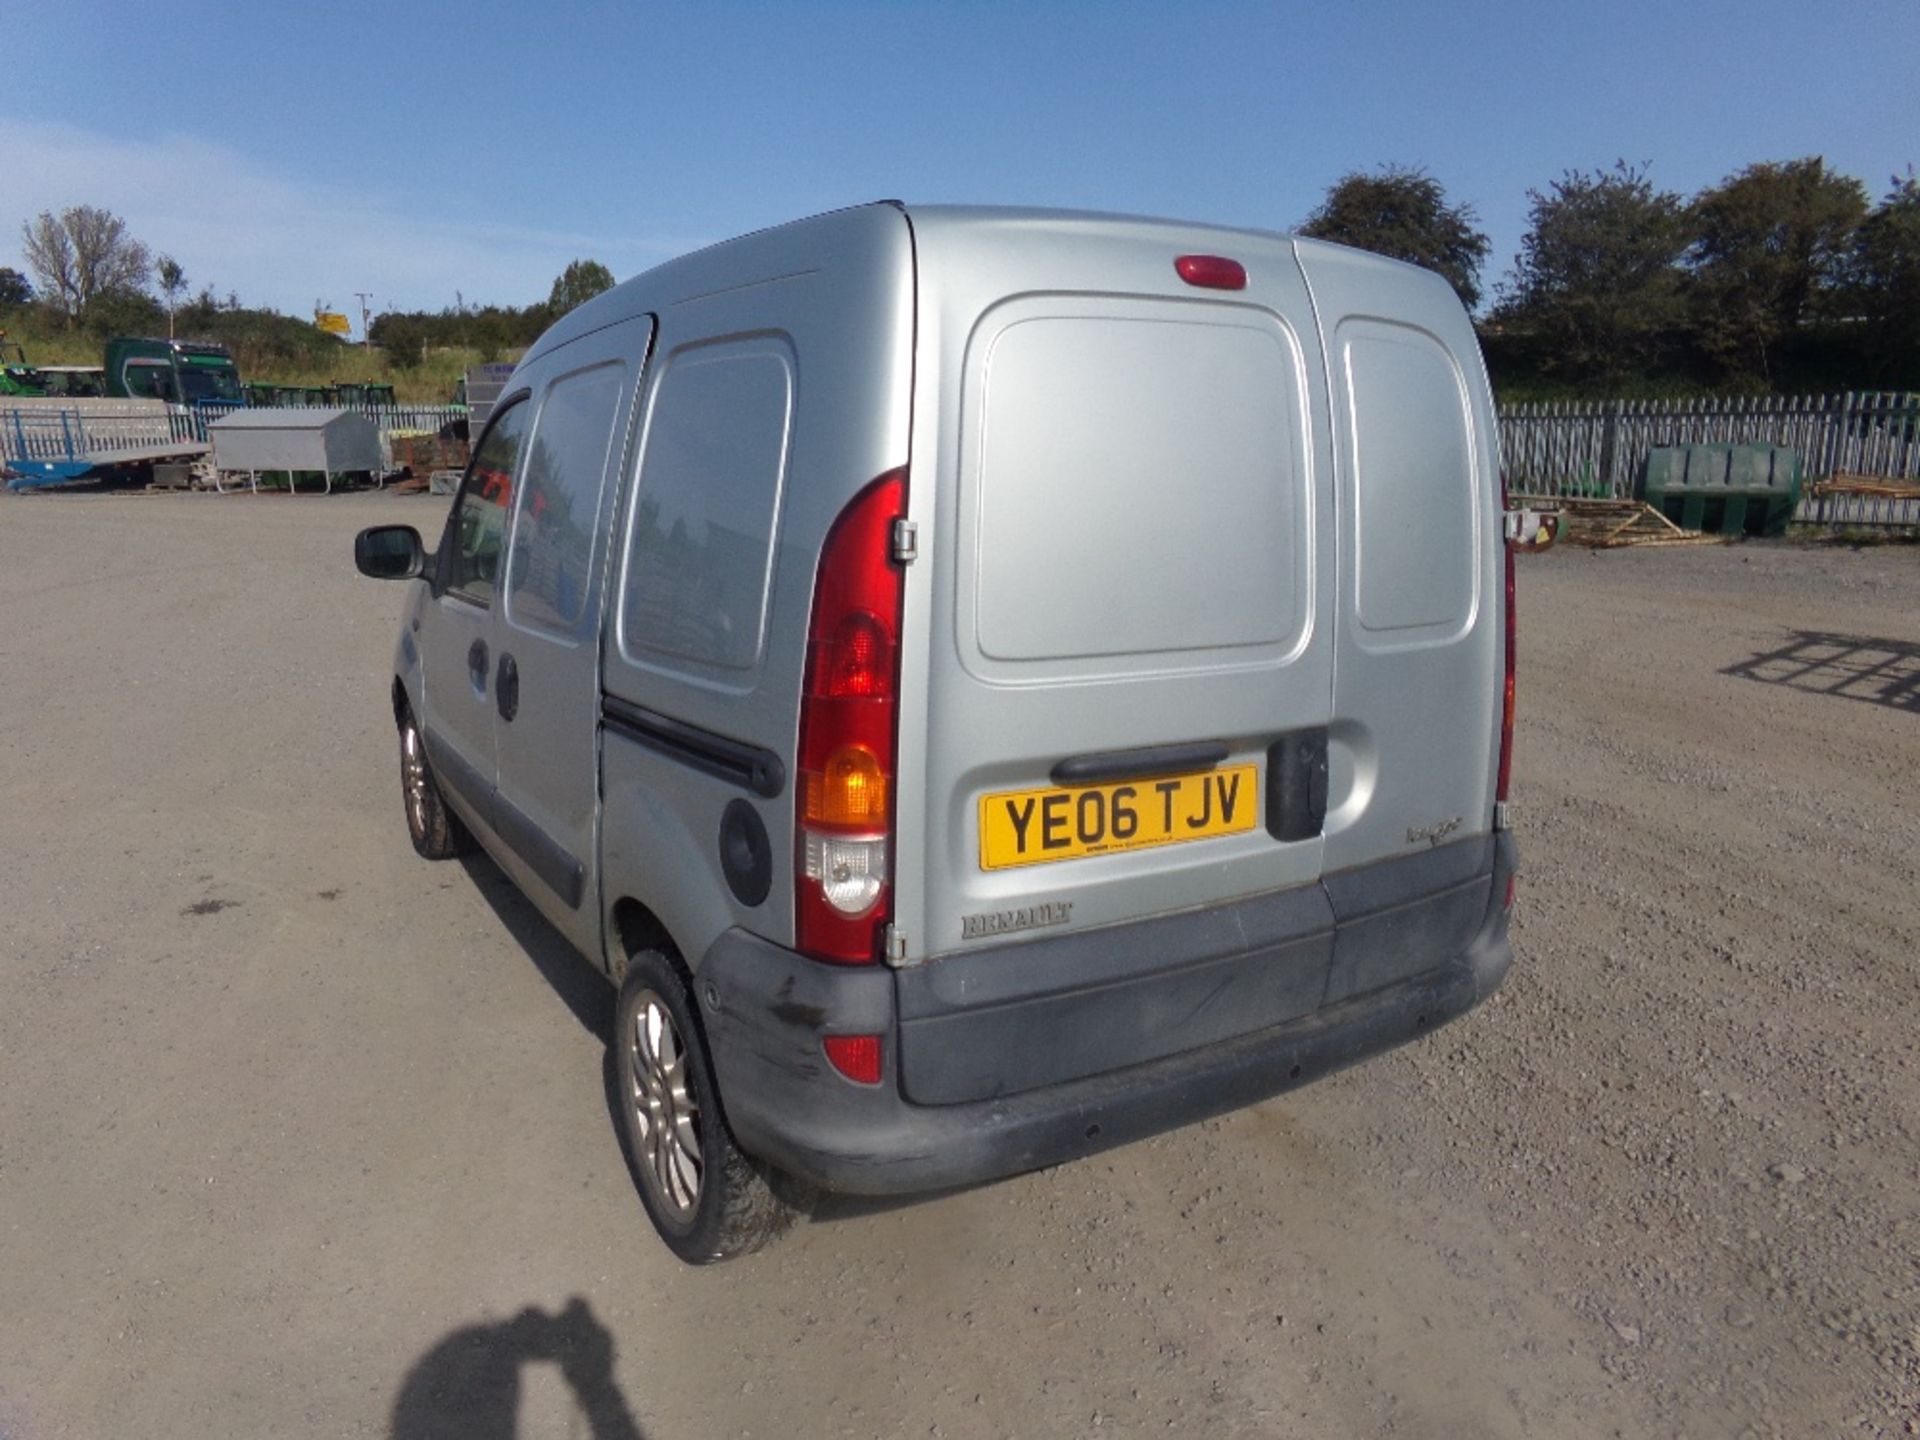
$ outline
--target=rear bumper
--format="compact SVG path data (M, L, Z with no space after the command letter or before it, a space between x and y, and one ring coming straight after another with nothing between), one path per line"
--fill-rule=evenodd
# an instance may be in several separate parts
M1406 876L1366 882L1384 902L1361 910L1336 876L1321 885L1334 918L1319 1003L1304 1014L1152 1059L997 1095L948 1103L916 1103L909 1097L938 1087L933 1076L902 1086L902 1036L913 1047L914 1015L931 1004L906 972L826 967L738 931L729 932L705 955L695 980L728 1120L743 1148L829 1190L869 1194L912 1193L988 1180L1084 1156L1269 1098L1417 1037L1472 1008L1498 988L1512 962L1503 899L1515 863L1511 837L1472 840L1489 858L1473 887L1484 899L1475 925L1436 955L1409 929L1434 897L1406 892ZM1017 1075L1023 1051L1041 1050L1080 1004L1096 1013L1115 988L1111 982L988 1007L969 1018L968 1043L994 1047ZM878 1086L855 1085L830 1068L820 1045L827 1033L881 1033L886 1069ZM1171 945L1169 976L1219 973L1217 953L1189 966L1163 916L1150 923L1156 944ZM1091 931L1081 942L1125 950L1126 935ZM1271 968L1271 954L1253 950L1240 958L1252 968ZM1216 911L1196 913L1190 923L1205 928ZM1457 914L1460 883L1447 887Z

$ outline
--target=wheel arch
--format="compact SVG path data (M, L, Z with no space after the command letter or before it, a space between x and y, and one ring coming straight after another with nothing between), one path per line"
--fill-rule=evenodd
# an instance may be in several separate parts
M616 986L624 982L629 957L641 950L652 949L661 952L675 969L687 987L689 996L693 994L691 972L679 947L654 911L633 896L623 896L611 906L610 916L615 944L608 958L608 973Z

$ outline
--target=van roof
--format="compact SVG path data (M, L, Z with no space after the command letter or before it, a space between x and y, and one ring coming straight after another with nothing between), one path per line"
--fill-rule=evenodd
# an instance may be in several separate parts
M827 212L728 239L668 261L631 278L562 316L543 334L521 363L598 329L723 290L803 272L813 267L807 262L857 234L868 235L904 215L920 226L1076 229L1137 233L1162 229L1192 236L1195 232L1317 245L1331 243L1302 240L1290 233L1129 214L1047 208L968 205L910 205L897 200L883 200ZM1369 255L1382 266L1401 266L1403 262Z

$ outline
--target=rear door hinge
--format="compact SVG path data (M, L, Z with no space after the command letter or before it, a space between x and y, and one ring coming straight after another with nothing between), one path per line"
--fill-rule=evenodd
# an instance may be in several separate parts
M917 523L900 516L893 523L891 557L896 563L909 564L918 557Z
M884 955L887 965L894 968L902 968L909 964L907 956L907 934L890 922L885 928L883 936Z

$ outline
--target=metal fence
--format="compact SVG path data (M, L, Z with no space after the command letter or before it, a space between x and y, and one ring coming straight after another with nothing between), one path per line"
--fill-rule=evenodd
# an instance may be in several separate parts
M294 407L286 408L333 408L346 409L366 417L385 438L396 433L436 433L454 421L466 418L468 412L465 407L450 405L348 405L344 406ZM192 407L174 407L178 419L199 441L207 440L206 425L237 407L203 405Z
M1499 412L1503 476L1510 492L1558 497L1631 498L1644 480L1648 453L1656 447L1705 443L1770 443L1793 449L1800 457L1806 483L1843 475L1902 481L1920 478L1920 392L1853 392L1825 396L1711 397L1688 400L1572 402L1504 406ZM1920 524L1920 500L1828 496L1804 501L1796 518L1834 523Z
M466 407L450 405L371 405L352 408L369 419L383 435L399 432L436 433L453 422L466 419L469 413Z
M91 456L104 465L119 460L205 450L204 430L197 430L194 418L179 408L133 402L120 407L104 406L83 411L76 408L10 406L0 413L0 461L72 461Z
M158 401L93 399L60 401L27 397L0 405L0 469L10 469L36 483L54 483L114 468L166 460L195 460L211 448L208 425L239 407L230 404L170 405ZM445 405L368 405L343 407L365 416L378 430L384 456L390 460L394 437L411 434L436 434L468 414L464 407Z

